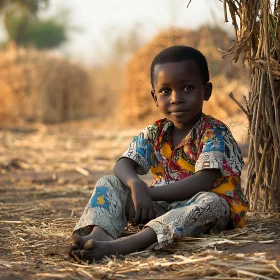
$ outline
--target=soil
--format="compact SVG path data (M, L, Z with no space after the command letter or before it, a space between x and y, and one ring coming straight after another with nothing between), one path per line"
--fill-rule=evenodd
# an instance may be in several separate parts
M64 272L74 268L70 265L63 270L59 267L59 263L67 260L67 248L73 227L89 198L95 183L102 175L111 174L115 162L124 151L132 137L137 134L139 130L104 130L76 125L52 126L40 126L27 127L10 127L0 128L0 255L0 279L70 279ZM250 225L262 229L262 234L257 238L268 237L262 244L256 239L246 243L216 245L216 250L237 254L243 254L247 256L262 255L268 260L273 260L280 263L280 219L269 219L264 215L256 215L252 212L249 216ZM152 179L150 173L143 178L149 183ZM92 279L84 276L71 279ZM56 274L52 273L54 268Z

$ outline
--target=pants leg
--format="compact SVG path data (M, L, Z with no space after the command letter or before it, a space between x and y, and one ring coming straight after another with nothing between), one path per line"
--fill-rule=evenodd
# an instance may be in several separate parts
M172 243L174 240L189 236L194 237L211 230L216 230L221 231L227 226L230 214L230 211L228 203L225 199L212 192L200 192L188 201L175 202L170 204L169 211L165 214L149 222L146 226L151 227L157 235L157 240L158 242L154 248L159 249Z
M125 208L127 203L127 199L130 192L129 188L122 184L120 180L115 176L110 175L106 175L98 180L96 184L92 195L81 217L75 226L74 231L81 229L84 229L89 226L97 225L101 227L111 235L114 239L118 238L121 234L124 228L127 224L127 219L125 213Z

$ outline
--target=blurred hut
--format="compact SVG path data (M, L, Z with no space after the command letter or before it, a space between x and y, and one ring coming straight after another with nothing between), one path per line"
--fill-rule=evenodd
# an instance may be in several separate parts
M130 61L126 69L125 84L121 99L122 116L125 123L134 123L140 120L149 122L162 117L153 102L150 93L151 89L150 80L150 66L153 59L160 51L167 47L174 45L187 45L199 49L206 57L208 62L211 80L214 86L213 94L209 102L205 102L204 112L208 114L212 114L221 119L224 119L240 112L240 108L227 96L232 91L236 97L243 96L247 90L247 86L246 75L244 66L235 64L231 64L231 57L222 58L223 52L220 50L227 50L231 45L231 41L228 34L219 28L201 27L199 30L192 31L181 29L172 29L161 33L136 53Z
M64 59L55 57L45 52L35 50L25 49L9 48L9 50L0 52L0 124L4 122L17 122L22 120L26 121L37 121L47 123L52 123L85 118L92 115L93 107L93 95L91 82L87 72L81 67Z

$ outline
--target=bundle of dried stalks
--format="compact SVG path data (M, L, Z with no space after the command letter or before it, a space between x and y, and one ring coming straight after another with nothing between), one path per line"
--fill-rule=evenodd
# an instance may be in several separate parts
M160 113L154 105L150 93L151 89L150 80L150 66L153 59L160 51L167 47L174 45L186 45L194 47L200 50L207 57L211 77L214 87L214 91L210 101L205 103L204 111L208 114L213 114L220 119L224 119L234 114L240 110L228 97L229 91L234 91L237 96L242 96L247 90L245 68L241 65L231 65L229 56L222 60L222 54L221 50L227 50L231 45L229 35L224 31L218 28L202 27L199 30L191 31L180 29L171 29L160 34L136 53L132 58L127 67L125 79L125 84L122 96L121 104L124 121L132 123L141 120L153 121L161 117Z
M64 59L57 58L45 52L37 51L33 49L24 49L10 48L9 50L0 52L0 116L2 121L19 121L20 119L27 120L45 122L59 122L74 119L80 119L92 115L93 101L92 86L87 72L79 66Z
M244 0L238 1L224 0L225 21L228 21L227 12L228 7L236 33L236 42L229 52L234 54L235 62L241 56L243 61L247 62L250 68L250 88L248 100L245 97L246 105L246 109L243 108L248 117L250 142L249 147L249 156L248 179L246 188L246 192L251 201L251 208L255 210L260 207L264 210L280 211L280 186L279 182L280 176L280 123L279 119L280 97L280 45L279 41L280 35L280 1L257 0L247 1Z

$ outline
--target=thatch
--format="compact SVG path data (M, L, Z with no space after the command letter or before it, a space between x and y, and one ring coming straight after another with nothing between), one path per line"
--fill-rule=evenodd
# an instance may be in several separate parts
M141 49L133 56L126 69L125 84L122 96L121 109L125 121L132 123L139 120L149 120L153 121L158 118L162 117L152 101L150 93L151 89L150 80L150 66L153 59L161 50L172 45L186 45L194 47L200 50L207 57L210 74L214 87L214 91L210 101L205 103L204 112L210 114L215 114L216 117L223 119L230 116L240 111L239 107L227 97L232 90L237 98L246 93L246 76L244 67L236 64L230 64L230 58L226 58L222 60L222 50L226 50L232 45L228 34L219 28L201 27L200 29L193 31L181 29L172 29L161 33L149 43Z
M2 121L18 121L22 120L46 122L60 122L75 119L80 119L92 115L93 101L93 95L91 82L87 71L78 65L45 52L37 51L33 49L24 49L10 48L9 50L0 52L0 97L1 101L0 108L0 117Z
M247 1L224 1L225 13L225 20L228 21L226 7L228 7L236 33L236 42L229 52L234 54L235 62L240 57L250 66L250 89L247 104L245 109L249 122L249 134L250 138L249 153L248 179L246 189L247 194L251 200L251 205L252 209L256 209L260 207L264 210L280 211L280 186L279 182L280 178L280 117L279 113L280 103L280 45L279 41L280 35L280 1L257 0Z

